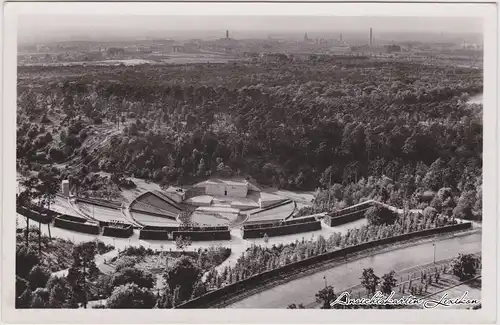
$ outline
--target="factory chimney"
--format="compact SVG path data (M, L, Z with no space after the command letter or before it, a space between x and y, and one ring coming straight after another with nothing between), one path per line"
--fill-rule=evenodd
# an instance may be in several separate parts
M226 30L226 39L229 39L229 32L230 31Z
M370 28L370 35L369 44L371 48L373 44L373 37L372 28Z

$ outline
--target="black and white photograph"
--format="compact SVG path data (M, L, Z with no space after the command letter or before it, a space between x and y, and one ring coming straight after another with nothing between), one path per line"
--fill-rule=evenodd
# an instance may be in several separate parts
M1 299L18 311L69 310L123 309L164 311L192 309L238 310L280 310L290 314L329 308L331 323L337 312L355 309L427 313L432 310L462 313L473 319L488 304L491 311L496 304L496 294L485 296L484 290L495 288L496 206L496 83L484 82L487 63L495 75L496 56L486 62L486 52L496 44L496 33L487 41L484 14L456 15L453 10L415 14L403 9L399 15L381 10L367 11L349 15L345 10L298 14L214 13L205 15L198 10L177 14L169 13L167 2L163 11L147 13L77 10L65 14L28 12L16 14L15 41L15 83L4 82L11 90L13 118L5 121L15 133L4 138L15 151L2 158L16 168L3 175L15 181L8 186L13 214L3 214L2 234L9 233L12 274L2 273L12 287ZM489 245L485 245L483 227L489 235ZM12 227L4 227L7 217Z

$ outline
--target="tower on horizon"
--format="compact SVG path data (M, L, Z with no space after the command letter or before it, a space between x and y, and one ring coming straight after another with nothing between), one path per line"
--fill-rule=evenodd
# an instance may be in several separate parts
M340 42L342 42L342 33L340 33Z
M370 35L369 44L371 48L373 44L373 37L372 28L370 28Z
M308 41L307 31L304 35L304 41Z
M226 39L229 39L229 32L230 31L226 30Z

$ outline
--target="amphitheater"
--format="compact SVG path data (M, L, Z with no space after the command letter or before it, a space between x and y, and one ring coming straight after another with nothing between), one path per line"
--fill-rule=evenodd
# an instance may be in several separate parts
M139 192L128 202L113 202L87 198L58 196L50 211L23 211L22 216L28 214L34 218L42 219L55 227L69 231L107 237L130 238L137 236L137 240L160 241L175 241L178 237L189 238L194 241L252 240L273 237L285 238L284 236L325 231L330 232L340 225L362 219L367 208L378 202L368 201L336 212L298 217L296 213L298 209L296 200L274 192L266 191L246 180L210 179L187 187L170 187L166 189L150 190Z

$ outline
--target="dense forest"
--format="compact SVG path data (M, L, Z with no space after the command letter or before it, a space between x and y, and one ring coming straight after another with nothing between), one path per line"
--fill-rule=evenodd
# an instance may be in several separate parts
M466 196L469 218L477 218L480 211L482 172L482 105L466 104L469 96L482 92L482 71L472 69L425 65L399 61L390 62L372 59L331 62L314 61L283 64L252 64L248 63L115 67L20 67L18 77L18 107L17 150L18 169L39 170L47 164L60 166L61 178L71 174L80 183L89 183L93 173L101 171L148 179L164 184L186 184L213 174L250 176L261 184L294 190L313 190L321 187L323 193L343 191L369 183L369 177L376 179L378 195L397 196L415 207L421 203L410 198L445 188L450 189L455 202ZM336 195L338 202L348 203L345 196Z

